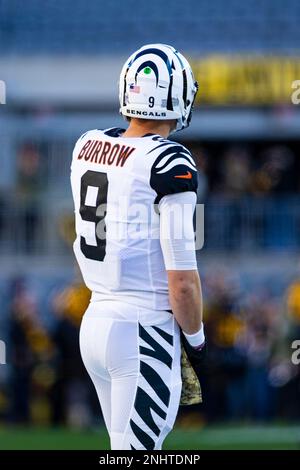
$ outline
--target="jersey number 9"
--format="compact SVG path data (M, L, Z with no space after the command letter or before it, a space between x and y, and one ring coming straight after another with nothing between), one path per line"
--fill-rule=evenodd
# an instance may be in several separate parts
M85 257L91 260L103 261L106 253L106 231L105 220L107 199L108 187L108 181L106 173L92 171L88 171L81 177L80 204L80 213L82 220L87 221L94 224L96 245L91 245L87 243L85 237L81 236L80 243L81 250ZM96 201L95 205L88 205L86 200L89 187L96 188Z

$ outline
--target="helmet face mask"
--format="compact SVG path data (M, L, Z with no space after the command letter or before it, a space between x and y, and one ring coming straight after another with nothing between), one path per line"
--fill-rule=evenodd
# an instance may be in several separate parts
M198 87L189 64L182 54L171 46L160 44L150 44L143 47L130 56L124 65L120 76L119 89L120 113L125 117L158 120L176 120L176 131L188 127L191 120L192 110Z

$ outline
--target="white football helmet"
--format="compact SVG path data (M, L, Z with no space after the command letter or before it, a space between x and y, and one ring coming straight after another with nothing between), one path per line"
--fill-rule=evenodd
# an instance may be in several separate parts
M125 63L121 71L119 87L120 113L124 116L144 119L165 120L177 119L177 125L175 131L188 127L191 119L192 110L198 87L191 68L184 56L171 46L163 44L150 44L144 46L131 55Z

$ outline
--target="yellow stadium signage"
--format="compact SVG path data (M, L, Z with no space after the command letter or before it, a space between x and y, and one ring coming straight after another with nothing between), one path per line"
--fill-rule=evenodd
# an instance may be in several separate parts
M246 106L250 105L257 106L268 105L291 104L291 98L293 91L292 85L295 80L300 80L300 58L293 57L257 56L223 56L215 55L196 61L191 61L195 74L200 86L199 92L197 98L197 104L220 105L233 105Z

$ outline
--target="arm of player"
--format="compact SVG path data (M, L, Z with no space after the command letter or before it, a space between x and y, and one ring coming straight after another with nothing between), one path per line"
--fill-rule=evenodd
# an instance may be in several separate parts
M183 331L189 335L193 335L201 329L202 325L202 296L200 278L198 272L195 270L180 271L170 270L167 272L168 276L169 294L170 302L172 310L178 323L181 327ZM195 344L196 347L201 345L199 344Z
M158 146L162 150L152 166L150 184L156 193L156 201L160 214L160 241L166 269L168 274L169 294L172 310L189 343L194 347L199 348L203 345L204 339L202 320L202 297L200 280L197 270L194 239L193 218L197 196L197 170L194 159L188 150L180 144L171 143Z
M178 323L182 329L189 343L196 348L202 348L204 341L204 336L202 320L202 294L200 278L197 269L195 250L193 222L193 215L196 203L196 196L195 192L188 191L170 195L163 197L159 203L160 219L160 241L168 277L169 293L170 304L174 315Z

